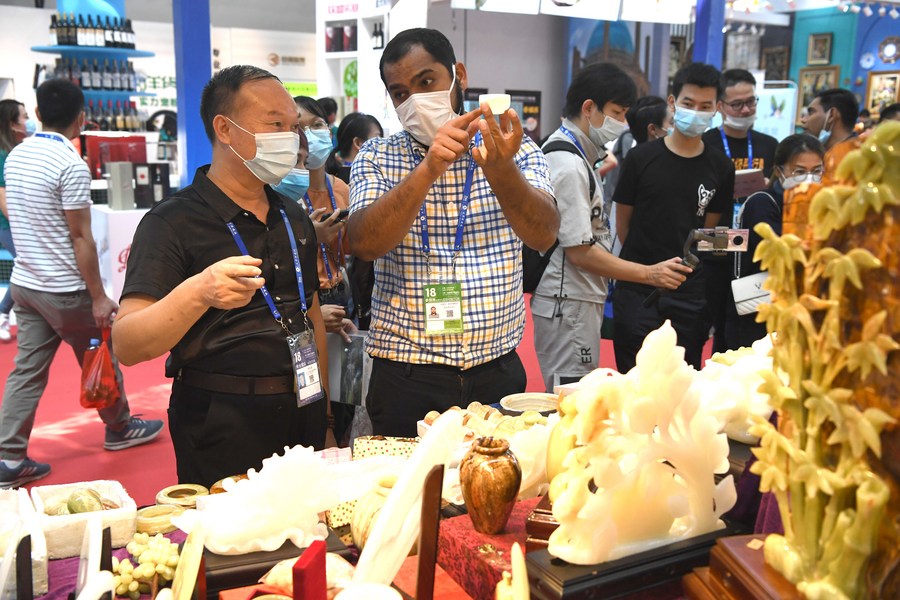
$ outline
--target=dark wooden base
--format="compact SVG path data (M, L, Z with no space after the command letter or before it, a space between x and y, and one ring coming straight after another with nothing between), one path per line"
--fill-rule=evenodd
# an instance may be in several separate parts
M693 600L800 600L804 597L797 591L796 587L771 567L764 562L762 543L766 535L746 535L720 538L710 553L709 567L696 569L684 577L683 586L686 597Z
M526 559L531 587L531 597L535 600L568 600L604 598L616 598L640 592L680 578L694 569L709 563L710 550L721 536L731 536L741 531L731 526L719 531L672 543L656 549L597 565L588 566L572 565L550 556L547 550L537 550L526 555Z

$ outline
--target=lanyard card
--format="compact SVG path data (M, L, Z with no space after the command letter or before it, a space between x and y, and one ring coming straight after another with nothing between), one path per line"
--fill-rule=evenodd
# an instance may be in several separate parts
M451 334L459 334L463 332L462 311L462 300L461 283L451 283L429 284L423 286L424 307L425 315L425 335L433 336Z
M287 342L290 350L295 378L295 388L299 407L305 406L323 398L324 394L319 371L315 342L311 331L305 331L298 334L293 334L287 337Z

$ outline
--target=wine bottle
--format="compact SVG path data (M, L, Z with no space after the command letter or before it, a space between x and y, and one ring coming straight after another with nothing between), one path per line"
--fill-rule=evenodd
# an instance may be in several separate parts
M91 47L96 46L95 29L92 16L88 15L86 20L85 27L85 45Z
M59 44L57 34L58 24L57 17L54 13L51 17L51 22L49 28L49 45L54 46Z
M85 90L90 90L92 87L92 81L91 72L88 61L86 58L83 61L80 73L80 83L81 87Z
M102 74L102 89L108 90L112 89L112 74L110 68L108 59L104 59L104 64Z
M85 107L85 123L91 122L94 120L94 116L93 101L90 99Z
M68 26L69 45L78 45L77 32L77 22L74 13L69 13Z
M70 74L71 81L77 86L81 86L81 69L78 62L77 58L72 57L71 61Z
M116 105L116 129L120 131L127 131L126 122L125 116L122 110L121 102L117 100Z
M113 31L112 26L110 22L110 18L107 16L105 21L104 34L104 45L107 47L114 47Z
M107 100L107 112L109 123L109 131L117 131L116 122L116 115L112 104L112 100Z
M136 48L136 38L135 33L133 29L132 23L130 19L126 19L126 29L128 36L128 46L131 50Z
M117 61L113 58L111 66L111 72L112 90L122 90L122 81L121 74L119 70Z
M79 14L76 21L76 42L78 46L87 46L86 34L86 30L82 14Z
M128 60L127 67L127 71L128 85L127 89L131 91L136 91L136 78L132 62Z
M123 30L122 25L120 19L114 19L114 37L115 47L121 48L125 47L123 36Z
M98 59L94 57L93 63L91 69L91 85L92 89L98 90L102 89L103 85L102 76L98 63Z
M98 117L97 119L99 128L102 131L110 131L110 121L108 116L103 106L102 101L98 101L98 109L97 113Z
M66 13L61 13L60 18L58 24L58 36L60 40L60 45L72 45L71 42L69 32L69 26L68 17Z

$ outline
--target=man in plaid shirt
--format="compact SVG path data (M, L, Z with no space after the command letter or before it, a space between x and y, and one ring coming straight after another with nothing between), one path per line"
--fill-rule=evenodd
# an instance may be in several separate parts
M416 434L416 422L432 409L441 412L476 400L486 404L525 390L526 375L515 350L521 340L525 321L521 274L521 243L545 252L557 238L559 219L546 162L540 149L523 132L518 116L510 109L495 119L487 103L463 115L462 90L468 85L465 65L458 63L447 37L434 29L413 29L400 33L385 47L380 66L381 76L405 130L387 138L370 139L361 149L352 167L349 230L352 254L375 262L376 279L367 351L374 359L367 402L375 434L409 436Z

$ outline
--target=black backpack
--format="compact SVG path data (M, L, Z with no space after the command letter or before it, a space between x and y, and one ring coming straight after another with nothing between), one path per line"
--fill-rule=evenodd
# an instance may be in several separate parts
M553 254L559 243L558 239L549 250L543 254L523 244L522 253L523 277L523 292L532 293L536 290ZM555 140L544 145L542 150L545 155L557 151L563 151L578 155L583 161L588 171L590 199L594 196L596 189L596 180L592 169L576 146L570 142L561 140Z

